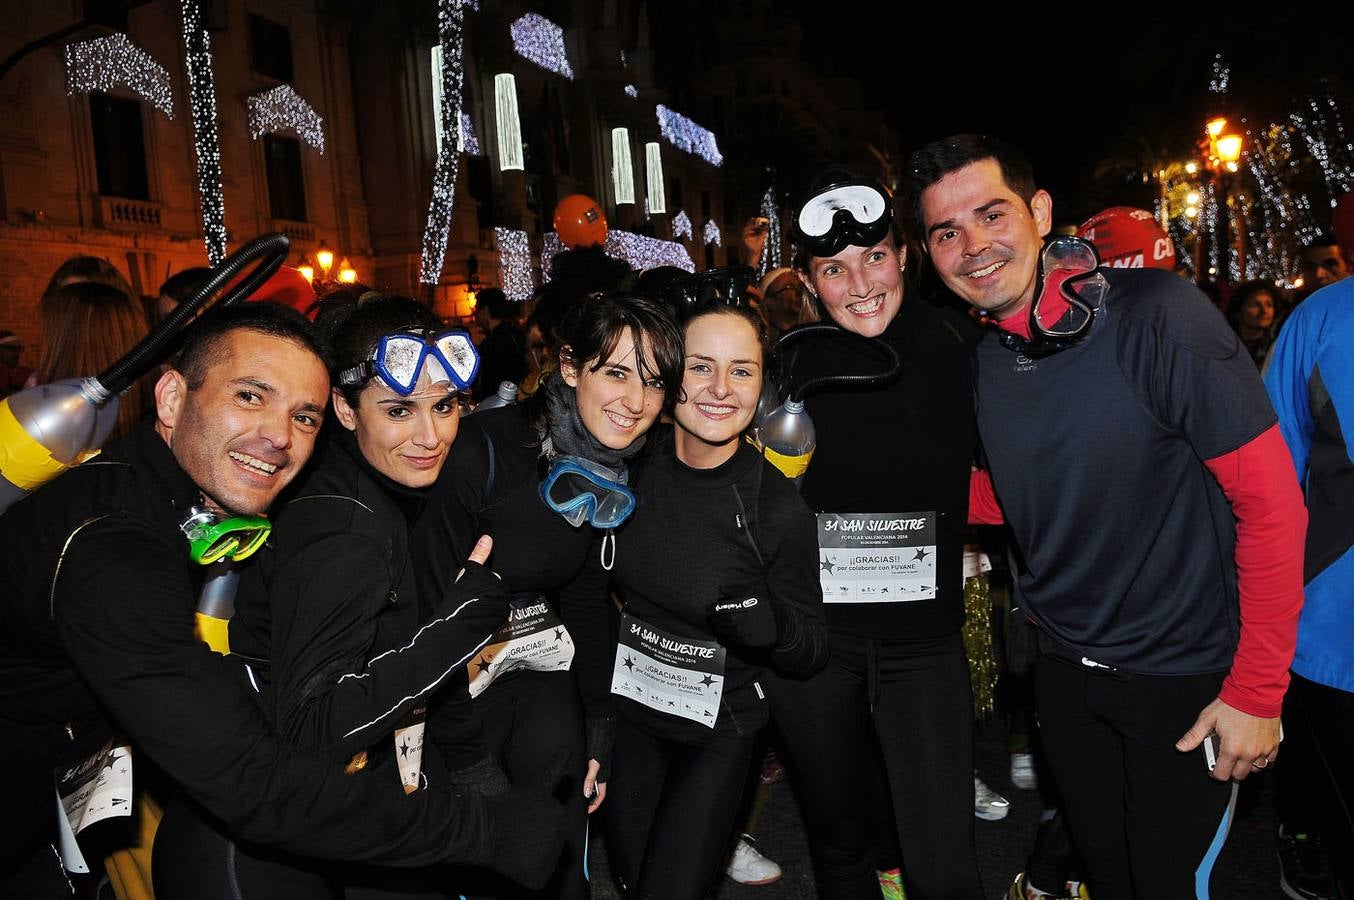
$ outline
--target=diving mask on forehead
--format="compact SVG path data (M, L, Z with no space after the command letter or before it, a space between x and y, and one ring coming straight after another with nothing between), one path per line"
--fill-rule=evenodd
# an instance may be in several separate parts
M999 335L1004 347L1033 358L1044 357L1068 348L1088 334L1109 285L1099 271L1098 253L1090 242L1074 236L1058 236L1047 241L1041 253L1036 288L1029 312L1030 340L1004 330Z
M848 246L870 247L882 241L889 232L892 222L890 197L883 188L871 182L854 180L834 183L815 191L799 203L793 224L793 240L815 257L830 257Z
M371 358L339 372L337 378L340 385L351 387L361 385L375 376L402 397L413 392L425 367L432 383L450 382L458 390L469 389L479 368L479 354L465 331L451 330L429 337L425 329L412 328L383 336L378 342Z

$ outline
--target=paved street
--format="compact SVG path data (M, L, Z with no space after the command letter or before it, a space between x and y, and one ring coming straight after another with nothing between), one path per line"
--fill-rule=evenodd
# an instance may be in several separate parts
M978 736L978 770L987 783L1013 801L1009 816L1001 822L975 822L981 873L989 898L1001 898L1029 852L1038 819L1038 802L1036 793L1016 790L1009 784L1003 734L996 728L987 728ZM1238 815L1213 879L1213 897L1222 900L1271 900L1282 896L1277 886L1277 864L1274 852L1275 821L1266 778L1242 794ZM778 884L762 887L741 887L725 879L717 895L722 900L798 900L815 897L806 845L797 808L787 783L774 785L758 831L759 844L764 853L780 863L786 875ZM619 898L607 870L602 842L594 839L591 859L595 898Z

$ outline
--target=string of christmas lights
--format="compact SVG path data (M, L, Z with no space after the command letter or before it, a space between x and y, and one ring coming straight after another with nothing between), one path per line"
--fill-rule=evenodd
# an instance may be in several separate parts
M200 0L180 0L187 73L189 78L190 113L193 122L198 188L202 214L204 240L209 261L214 266L226 255L227 235L224 223L224 208L220 148L210 37L202 17Z
M1212 62L1211 76L1209 86L1209 92L1217 94L1225 94L1228 90L1230 75L1230 67L1226 62L1222 53L1217 53Z
M507 297L519 301L529 299L534 291L534 281L532 274L530 242L527 232L503 227L495 227L494 231L499 257L501 287Z
M693 224L687 214L684 210L680 210L673 216L672 225L673 235L675 239L680 240L685 239L690 241L693 237Z
M707 245L721 246L722 243L720 230L716 222L712 219L708 219L703 227L703 243Z
M172 91L169 74L151 55L134 44L126 34L119 32L96 39L66 44L65 51L66 86L68 95L95 91L104 92L119 88L128 89L173 120L174 113Z
M520 56L547 70L571 80L575 77L568 59L562 28L550 20L536 13L527 13L510 24L510 32L515 52Z
M609 230L603 249L607 256L625 261L638 272L662 266L674 266L689 272L695 273L695 265L685 246L680 243L658 239L623 231ZM544 236L541 254L542 281L549 282L553 258L566 249L555 232L550 232Z
M324 150L323 118L318 115L312 106L288 84L282 84L247 98L248 126L252 138L256 140L265 134L274 133L284 130L291 130L322 155Z
M768 188L763 197L760 210L761 216L767 219L769 223L766 239L759 261L758 272L759 278L771 270L781 268L781 231L778 206L776 199L774 184Z
M426 285L436 285L439 281L445 257L453 210L455 188L459 167L459 153L450 140L441 142L438 149L428 213L422 240L419 282ZM438 0L438 34L442 52L440 121L443 132L448 134L462 123L463 47L463 17L462 0Z
M461 116L461 151L470 156L482 156L480 145L473 121L469 113L462 111Z
M721 166L724 158L717 147L717 139L714 133L704 128L685 116L661 104L657 104L656 112L661 135L675 147L698 156L714 166Z

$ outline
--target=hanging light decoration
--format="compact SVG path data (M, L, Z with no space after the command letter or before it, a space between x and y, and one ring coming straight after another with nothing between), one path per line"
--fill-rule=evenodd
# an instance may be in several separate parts
M758 269L759 277L765 275L767 271L781 267L781 232L779 213L774 184L766 190L761 203L760 213L769 223L765 242L760 258Z
M520 122L514 74L502 73L495 76L495 101L500 169L504 171L515 170L524 170L524 161Z
M721 246L721 235L720 230L713 218L707 220L703 228L703 243L707 245Z
M679 210L674 216L672 220L673 237L679 240L683 239L690 240L693 238L693 225L687 213L683 210Z
M662 266L674 266L689 272L695 272L695 266L689 253L681 243L667 241L627 232L610 229L603 248L607 256L625 261L637 272ZM555 231L545 235L541 252L541 264L543 281L549 282L553 258L566 249Z
M520 56L551 72L572 80L575 76L568 60L562 28L550 20L535 13L528 13L511 23L509 29L515 52Z
M324 149L323 120L309 103L288 84L283 84L246 98L250 136L256 140L265 134L288 130L293 131L310 146L323 155Z
M209 34L203 20L200 0L180 0L187 73L189 80L190 113L193 124L198 186L207 256L212 265L218 264L226 255L227 233L225 228L220 149L214 81Z
M698 156L714 166L722 166L723 157L718 148L715 134L704 128L685 116L672 110L664 105L660 104L655 107L661 135L675 147Z
M503 227L495 227L494 231L499 257L502 289L507 297L514 300L525 300L530 298L534 289L534 281L532 276L530 244L527 232Z
M441 44L432 46L430 60L432 104L436 153L440 153L444 134L441 119L443 68L443 57ZM469 113L462 108L460 115L460 127L457 147L458 151L473 156L483 155L473 121Z
M65 50L66 87L68 95L123 88L131 91L171 119L173 115L173 100L169 74L151 55L134 44L126 34L119 32L95 39L67 44Z
M460 142L460 150L464 153L471 156L482 156L480 145L472 118L468 112L462 111L461 115Z
M635 203L634 175L628 128L614 128L611 133L612 155L612 177L616 205Z
M623 89L625 94L632 99L636 99L638 96L638 90L635 84L626 84Z
M661 146L655 142L645 143L646 169L646 211L650 214L666 214L666 203L664 179L661 156Z
M438 146L430 203L421 246L420 283L431 286L438 283L445 257L454 203L454 194L459 165L459 153L444 140ZM440 102L437 112L440 130L446 133L461 123L463 68L463 12L461 0L438 0L438 34L441 51L439 55L441 75L439 80Z

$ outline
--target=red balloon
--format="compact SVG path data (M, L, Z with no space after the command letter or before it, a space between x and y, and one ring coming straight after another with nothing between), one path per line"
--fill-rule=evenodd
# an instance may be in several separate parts
M1171 270L1175 267L1175 251L1173 242L1149 211L1128 207L1113 207L1100 212L1078 227L1077 236L1090 241L1095 246L1103 265L1115 268L1160 268Z
M571 249L605 244L608 230L606 219L597 201L583 194L572 194L561 199L555 209L553 219L554 228L564 245Z

